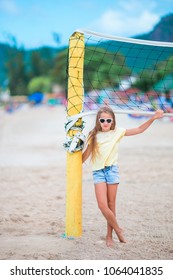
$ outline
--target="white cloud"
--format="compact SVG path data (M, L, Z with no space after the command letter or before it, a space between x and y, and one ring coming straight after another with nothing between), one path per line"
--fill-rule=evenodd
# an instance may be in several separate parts
M146 10L146 9L150 11L154 10L157 6L157 0L127 0L121 0L118 2L119 8L119 10L121 10L127 13L137 14L135 15L138 16L138 13L142 11L142 10Z
M0 0L0 10L2 10L4 12L11 14L18 14L19 10L19 9L15 1L16 0Z
M133 5L133 11L129 12L131 8L131 7L126 5L126 11L125 9L114 11L116 10L108 10L89 26L96 31L113 35L122 36L131 36L140 34L145 33L151 31L154 26L159 20L160 17L155 13L148 10L141 9L138 7L139 9L135 9Z

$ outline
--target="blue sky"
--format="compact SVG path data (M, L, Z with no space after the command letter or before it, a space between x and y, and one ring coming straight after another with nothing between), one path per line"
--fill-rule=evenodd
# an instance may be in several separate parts
M57 44L53 38L53 32L58 33L60 36L59 46L67 45L70 36L76 29L86 29L106 34L124 37L131 37L135 35L145 33L151 31L155 24L157 24L161 17L170 13L173 12L173 0L104 0L25 0L0 0L0 42L7 42L8 34L15 36L19 45L22 45L26 48L34 48L42 45L53 46L57 46Z

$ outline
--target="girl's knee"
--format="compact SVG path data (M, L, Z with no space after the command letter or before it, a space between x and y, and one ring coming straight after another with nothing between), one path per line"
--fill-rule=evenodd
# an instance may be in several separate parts
M99 208L101 212L105 212L108 207L106 203L101 201L99 202L98 203L98 208Z
M115 202L113 201L108 201L108 205L110 209L115 209Z

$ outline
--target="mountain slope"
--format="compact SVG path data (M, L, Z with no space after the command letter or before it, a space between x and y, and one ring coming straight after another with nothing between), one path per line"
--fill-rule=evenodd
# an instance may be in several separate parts
M173 42L173 15L172 13L170 14L165 16L161 18L161 19L157 25L154 28L151 32L141 35L137 35L133 38L136 38L146 40L158 41L169 42Z

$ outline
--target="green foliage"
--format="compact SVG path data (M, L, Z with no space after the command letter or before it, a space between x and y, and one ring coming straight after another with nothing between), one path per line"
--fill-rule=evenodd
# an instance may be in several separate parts
M0 86L5 87L5 86L9 88L12 95L28 95L28 88L30 88L29 84L32 79L36 77L44 76L49 77L51 72L54 67L55 59L56 56L60 50L53 48L43 47L39 49L35 50L27 51L22 48L17 47L17 43L12 46L0 44L0 57L4 58L0 62ZM50 91L50 85L48 85L48 82L44 82L42 86L40 81L40 85L35 88L40 88L46 91Z
M150 90L152 86L155 82L154 75L153 77L153 72L151 71L143 71L138 77L137 81L135 82L133 86L138 88L142 90L140 91L146 92Z
M152 89L154 84L159 82L167 76L173 74L173 48L163 48L158 46L156 49L151 46L143 46L141 51L141 46L137 44L128 43L116 41L106 41L104 40L99 43L99 47L95 45L86 45L85 49L84 68L84 87L86 92L93 89L116 88L124 77L135 73L138 78L134 86L139 88L144 92ZM32 50L25 50L19 47L13 35L10 40L11 44L0 44L0 85L2 88L6 86L9 88L12 95L27 95L35 91L50 92L52 83L56 83L65 89L67 86L68 72L67 74L68 54L68 48L56 48L44 47ZM163 34L167 33L171 30L166 21L164 21ZM168 21L172 24L173 15L170 16Z
M42 48L29 52L27 59L27 69L28 75L30 79L37 76L49 75L50 72L52 67L54 64L54 59L57 53L52 50L51 52L51 48L45 47L43 48Z
M46 93L51 92L52 86L52 82L51 78L43 76L39 76L41 77L36 77L31 79L28 85L28 92L31 93L39 91L39 92Z
M31 54L30 63L30 67L31 69L30 74L31 78L36 76L40 76L44 71L43 70L43 61L39 53L40 52L34 51Z
M24 55L24 51L22 50L18 50L11 55L11 60L10 60L6 63L7 71L8 71L9 85L8 84L11 94L12 95L23 95L27 94L27 83L28 81L27 76L25 72Z
M165 61L159 62L156 66L155 64L154 70L148 69L149 70L144 70L138 75L138 79L137 80L134 84L134 86L140 89L144 92L151 90L154 86L154 85L160 81L164 80L164 78L169 76L169 75L173 74L173 56L172 56L167 60L163 60ZM165 86L165 91L167 90Z
M116 87L119 83L121 78L122 78L127 75L130 75L131 72L129 68L125 66L125 58L119 53L113 54L115 53L106 52L105 49L101 48L95 49L97 48L90 46L92 47L87 47L85 52L84 67L84 71L85 91L89 91L93 89L100 89L108 87Z
M54 82L60 85L65 89L67 85L67 70L68 52L68 48L66 48L60 52L56 57L54 62L54 66L51 71L51 75Z
M166 61L164 61L158 64L158 70L156 70L160 73L162 73L162 77L166 76L173 73L173 55ZM164 73L163 74L163 69L165 69Z

